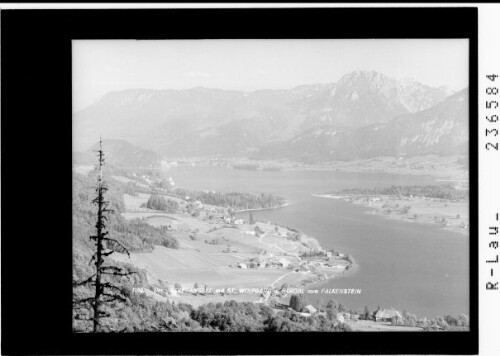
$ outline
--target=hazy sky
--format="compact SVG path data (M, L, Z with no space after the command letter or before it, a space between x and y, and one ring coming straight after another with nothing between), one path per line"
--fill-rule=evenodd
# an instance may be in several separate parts
M250 91L261 89L286 89L305 84L336 82L345 74L358 69L375 70L395 79L410 78L431 86L447 86L457 91L468 86L468 41L463 39L423 40L348 40L176 40L146 41L124 40L73 40L73 110L79 110L91 104L100 97L110 91L138 88L159 89L185 89L200 86L212 88L231 89Z

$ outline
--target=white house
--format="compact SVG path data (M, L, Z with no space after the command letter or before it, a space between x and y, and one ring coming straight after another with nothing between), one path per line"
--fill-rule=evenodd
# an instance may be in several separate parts
M282 266L282 267L286 268L290 265L290 261L284 258L282 258L278 260L278 265Z
M258 268L265 268L267 266L267 262L263 261L264 262L260 262L257 264Z
M203 203L202 205L201 201L197 200L196 202L195 200L195 207L198 209L202 209L203 207Z
M178 292L176 288L174 287L176 286L168 286L168 293L173 296L177 296L178 294Z
M238 267L241 269L247 269L247 265L244 263L240 263L242 262L238 263Z
M342 313L338 312L340 313L337 313L336 318L338 322L343 323L344 323L345 319L344 321L344 315L343 317Z
M398 322L402 320L402 316L397 310L391 309L389 310L381 309L379 310L378 310L375 316L376 321L379 322L384 322L382 321L391 322L394 318Z
M311 305L308 305L304 308L309 312L307 313L313 314L317 312L317 309L315 308Z

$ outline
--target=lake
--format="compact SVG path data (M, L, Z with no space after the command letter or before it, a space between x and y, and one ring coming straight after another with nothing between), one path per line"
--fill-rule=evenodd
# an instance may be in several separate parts
M411 223L386 219L380 216L367 214L370 209L339 200L316 197L311 195L345 188L364 187L384 187L392 185L437 184L435 178L430 176L400 175L377 173L352 173L312 170L270 171L249 171L218 167L193 167L180 166L170 168L165 174L172 177L179 187L188 189L221 191L222 192L271 193L283 196L290 202L290 206L272 210L254 211L253 216L259 220L276 222L281 225L295 227L318 240L324 248L332 248L340 252L349 253L356 260L357 268L342 278L327 281L311 288L362 288L362 293L357 295L323 294L308 297L314 304L321 300L335 299L349 309L357 310L367 305L372 312L377 306L388 308L393 307L401 311L406 310L418 316L431 318L439 315L464 313L469 315L469 236L442 229L439 225ZM248 218L248 213L240 213L244 216Z

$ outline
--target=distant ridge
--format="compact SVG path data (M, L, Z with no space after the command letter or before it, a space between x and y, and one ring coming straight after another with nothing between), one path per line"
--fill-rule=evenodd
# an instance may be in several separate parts
M309 130L285 142L268 145L253 156L254 159L272 159L287 158L312 163L323 161L368 158L380 156L410 156L430 154L442 155L467 154L469 140L468 117L468 89L464 89L431 108L414 113L399 116L388 122L369 125L356 129L350 128L339 129L330 125L326 125Z
M377 72L361 70L346 74L336 83L299 86L288 90L262 90L251 92L202 88L182 90L161 90L139 89L108 93L91 106L74 114L75 145L76 151L82 151L95 142L99 134L124 140L154 152L163 157L185 157L217 155L223 157L268 157L269 147L277 147L297 138L323 128L344 132L377 124L384 124L398 117L409 115L431 108L444 101L450 91L444 87L433 88L409 79L397 81ZM352 148L350 153L346 151L344 157L356 157L365 153ZM313 147L304 147L304 151L314 151Z

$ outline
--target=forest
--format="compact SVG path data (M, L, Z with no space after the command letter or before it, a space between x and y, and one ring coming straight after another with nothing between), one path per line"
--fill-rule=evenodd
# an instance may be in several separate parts
M160 195L152 194L148 199L147 203L143 204L145 208L163 211L167 213L177 213L179 209L179 204L175 201L170 199L166 199L165 197Z
M271 208L277 207L285 204L285 198L269 194L264 194L264 193L257 195L245 193L240 193L234 192L230 193L210 192L204 192L190 191L183 189L176 189L174 192L177 197L184 198L188 196L190 200L197 200L204 204L206 204L240 210L250 209Z
M413 196L442 199L453 201L468 201L469 197L469 191L464 189L456 189L452 184L444 184L442 185L429 185L421 186L417 185L407 186L394 186L383 188L351 188L329 193L330 194L352 194L375 195L386 195L408 197Z

